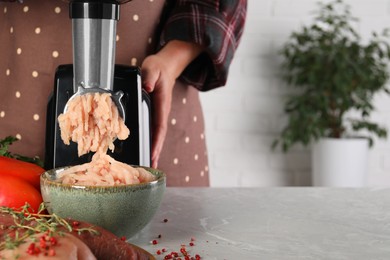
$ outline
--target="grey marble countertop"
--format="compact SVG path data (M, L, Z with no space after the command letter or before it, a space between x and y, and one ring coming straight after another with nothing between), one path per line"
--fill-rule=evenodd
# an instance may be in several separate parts
M166 254L173 251L180 252L181 245L186 245L186 249L191 256L199 255L203 259L349 259L390 259L390 189L370 188L349 188L282 187L278 188L167 188L161 206L153 219L141 232L128 241L137 245L155 255L157 259L163 259ZM158 255L156 251L164 249L168 252ZM195 245L190 246L191 239ZM155 246L153 240L158 242Z

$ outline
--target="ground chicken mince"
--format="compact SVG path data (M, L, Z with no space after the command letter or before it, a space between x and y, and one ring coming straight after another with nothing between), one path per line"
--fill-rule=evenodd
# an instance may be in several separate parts
M146 182L154 181L154 176L143 168L135 168L127 164L115 160L107 154L98 151L92 158L91 162L76 166L66 169L59 174L59 179L64 183L76 185L112 186L114 185L129 184L136 184Z
M70 144L70 140L78 144L78 155L80 156L89 152L95 152L90 162L84 164L71 167L61 172L60 179L63 183L81 185L93 185L106 186L126 184L135 184L154 180L154 176L150 173L142 168L135 168L121 162L115 160L107 154L108 149L114 151L114 140L117 138L124 141L131 133L120 116L118 110L109 93L89 93L76 96L68 102L68 108L65 113L59 115L58 119L61 131L61 137L65 144Z
M69 144L70 140L78 144L78 155L80 156L91 151L94 152L98 151L98 148L105 152L107 149L114 150L114 145L113 143L116 138L123 140L127 138L130 132L123 120L119 115L118 109L112 100L110 93L90 93L89 94L79 95L76 96L68 102L68 107L66 112L59 115L58 120L61 131L61 137L65 144Z

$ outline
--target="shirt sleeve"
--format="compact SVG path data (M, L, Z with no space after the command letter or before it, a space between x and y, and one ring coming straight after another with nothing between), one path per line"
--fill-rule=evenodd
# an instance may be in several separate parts
M184 71L181 76L182 80L202 91L210 90L222 86L226 84L229 68L243 32L246 16L247 0L176 0L172 5L162 29L159 45L160 49L170 40L179 40L196 43L204 47L205 51L196 58Z

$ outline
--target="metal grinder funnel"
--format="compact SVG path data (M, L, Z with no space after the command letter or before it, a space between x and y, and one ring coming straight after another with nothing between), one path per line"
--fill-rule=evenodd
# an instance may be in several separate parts
M119 4L108 1L73 1L70 5L70 16L72 20L74 75L74 92L76 93L79 86L86 88L101 88L107 90L113 90L113 79L115 59L116 37L116 26L119 19Z

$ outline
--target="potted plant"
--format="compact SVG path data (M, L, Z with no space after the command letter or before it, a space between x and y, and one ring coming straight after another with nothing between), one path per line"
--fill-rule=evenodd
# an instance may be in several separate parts
M281 49L281 54L284 59L282 64L283 78L291 86L296 87L296 94L289 97L285 104L285 111L288 116L288 123L273 144L273 148L280 146L285 153L294 145L298 143L305 145L313 144L312 159L313 180L315 185L340 186L359 186L364 184L364 172L366 167L368 147L373 145L374 137L387 138L387 130L383 127L374 122L370 121L370 114L374 110L373 99L374 95L382 91L389 93L386 84L389 78L388 63L390 59L390 45L384 40L387 35L387 29L380 35L373 33L371 38L364 44L359 35L352 25L357 19L352 17L349 6L341 0L337 0L326 4L319 3L319 10L312 25L303 27L300 31L292 33L287 42ZM359 175L356 180L345 180L354 174ZM347 162L351 162L351 170L347 166ZM333 181L332 177L341 178ZM357 173L361 169L363 173ZM364 163L359 166L359 162Z

